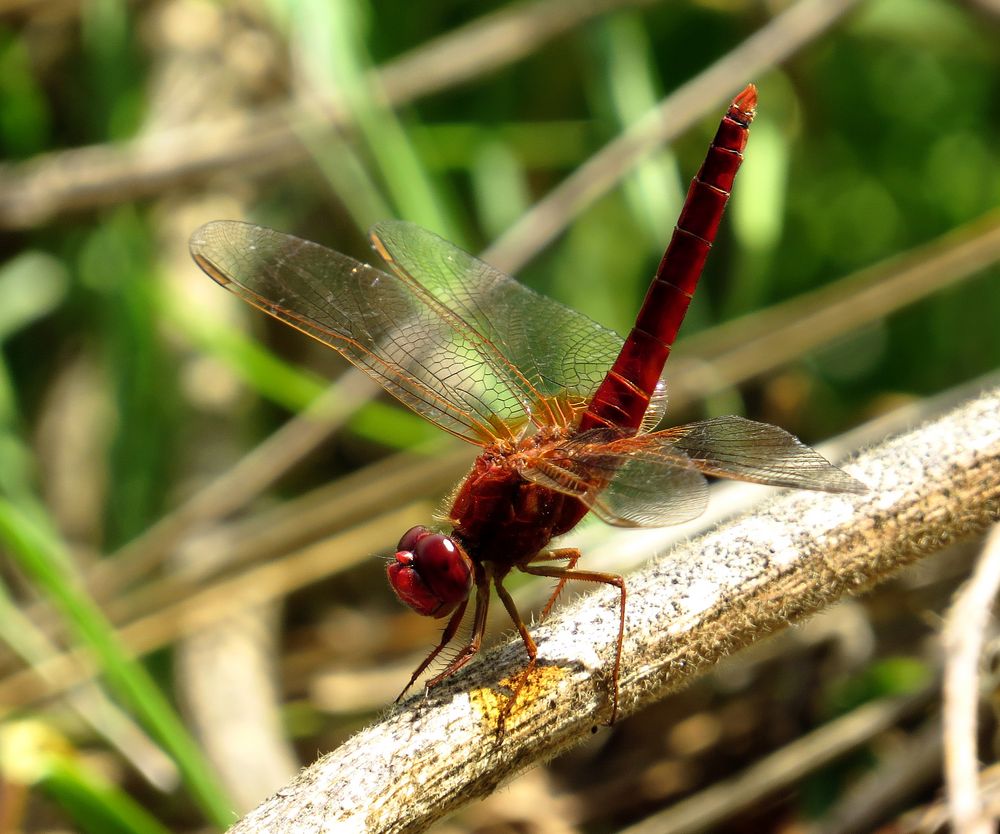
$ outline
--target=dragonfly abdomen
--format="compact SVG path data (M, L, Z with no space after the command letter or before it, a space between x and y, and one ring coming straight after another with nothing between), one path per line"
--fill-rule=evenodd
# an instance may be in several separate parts
M749 85L734 101L722 121L701 168L691 183L681 214L633 327L610 371L592 398L578 428L582 432L602 425L634 429L639 427L696 287L742 160L756 103L756 88Z

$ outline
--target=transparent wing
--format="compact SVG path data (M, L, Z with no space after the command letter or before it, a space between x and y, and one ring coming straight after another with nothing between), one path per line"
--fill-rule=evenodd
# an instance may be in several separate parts
M498 437L509 437L528 418L532 403L538 396L489 342L414 284L311 242L249 224L218 220L196 230L189 245L195 261L209 276L254 306L339 351L411 409L459 437L482 446ZM420 254L435 261L442 258L425 247Z
M661 378L657 382L638 431L639 434L644 434L653 430L663 418L666 412L668 401L666 383L665 379Z
M734 416L725 416L649 434L637 439L684 453L700 471L715 476L778 486L834 492L864 493L867 487L828 461L789 433L775 426Z
M603 428L587 432L530 456L520 474L526 479L579 498L606 522L619 526L663 526L690 520L705 510L707 491L703 474L771 485L834 492L864 493L868 488L787 432L777 427L730 415L648 434L623 437Z
M624 342L618 335L577 312L531 290L500 271L420 227L399 220L377 224L369 233L377 251L401 277L414 281L458 315L514 365L547 402L535 407L537 412L548 411L549 415L543 422L567 426L588 401L612 365ZM571 413L559 407L568 403Z
M644 436L612 439L612 433L604 429L597 429L567 440L531 459L521 472L524 478L578 498L606 523L623 527L656 527L680 523L696 517L704 511L708 498L706 480L682 451L646 442Z

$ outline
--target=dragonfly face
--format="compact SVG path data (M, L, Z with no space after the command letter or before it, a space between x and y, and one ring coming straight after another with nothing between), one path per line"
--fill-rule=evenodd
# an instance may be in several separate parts
M473 566L470 558L459 543L443 533L436 533L423 526L415 526L406 532L400 539L394 561L387 566L388 580L399 599L419 614L439 618L447 616L468 599L473 585Z

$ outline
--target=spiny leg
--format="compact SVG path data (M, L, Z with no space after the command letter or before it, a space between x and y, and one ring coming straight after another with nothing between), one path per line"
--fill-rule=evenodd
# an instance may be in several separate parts
M420 664L413 673L409 681L396 699L397 704L422 673L427 668L454 637L460 625L468 604L467 598L458 607L449 620L443 632L440 642Z
M435 686L448 677L455 673L470 661L480 648L485 631L489 600L489 583L491 577L487 571L481 574L477 570L476 585L476 602L473 627L469 642L456 656L443 671L428 681L426 685L428 689Z
M503 587L501 578L495 578L494 586L501 601L516 627L526 648L529 658L529 663L519 675L511 688L512 694L500 714L498 730L502 735L506 719L510 713L517 699L519 693L527 681L537 662L537 647L517 609L513 599L507 590Z
M614 724L617 716L619 696L619 678L625 623L626 589L624 579L619 575L551 566L533 566L529 564L518 566L521 571L533 575L552 577L560 580L560 587L566 580L576 580L596 582L611 585L618 588L620 592L620 620L613 671L612 699L613 707L608 726Z
M567 560L566 570L573 570L582 555L577 548L563 548L549 551L543 551L529 560L530 563L537 562ZM543 622L547 618L568 579L564 578L559 581L539 617L539 622Z

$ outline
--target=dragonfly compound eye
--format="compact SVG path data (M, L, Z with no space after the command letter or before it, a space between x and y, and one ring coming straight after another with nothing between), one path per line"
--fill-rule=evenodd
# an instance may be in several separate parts
M400 549L395 555L395 561L387 567L388 579L399 599L420 614L438 618L446 616L468 597L473 583L473 570L471 561L463 549L448 536L438 533L430 533L424 528L414 528L403 535L400 543L413 544L413 550ZM426 535L416 534L419 529Z
M413 552L418 541L433 534L426 526L418 525L409 529L401 538L397 546L397 551L404 552Z

